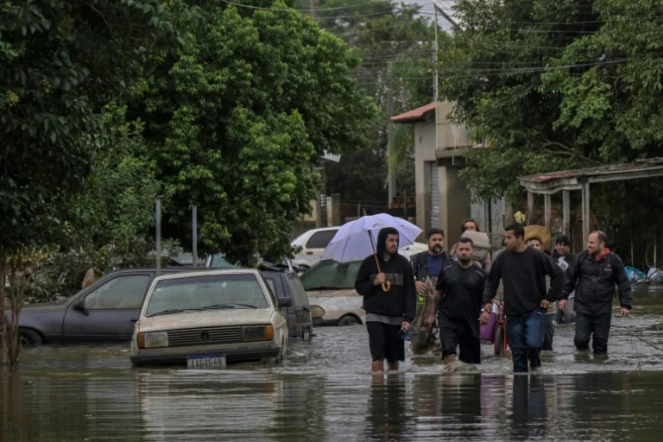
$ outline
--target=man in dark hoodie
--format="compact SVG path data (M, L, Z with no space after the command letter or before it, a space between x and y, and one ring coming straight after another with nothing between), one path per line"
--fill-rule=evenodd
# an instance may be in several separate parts
M368 256L360 266L355 284L356 291L364 298L364 307L366 311L366 324L369 335L369 343L372 360L372 372L384 372L384 360L387 359L389 371L398 371L399 362L405 359L405 342L399 335L400 330L408 331L416 313L416 301L414 280L409 262L406 258L398 254L399 238L398 230L391 228L382 228L377 237L377 259L379 263L379 270L374 255ZM389 281L390 287L384 286Z
M575 308L576 314L574 343L578 351L587 351L591 337L594 355L607 355L607 344L611 325L612 307L612 301L616 284L618 291L621 305L620 314L624 317L629 316L631 307L631 287L622 262L620 258L606 247L607 235L601 231L595 231L589 235L587 242L587 249L579 254L572 262L567 270L566 281L559 306L562 311L566 310L569 294L575 289Z

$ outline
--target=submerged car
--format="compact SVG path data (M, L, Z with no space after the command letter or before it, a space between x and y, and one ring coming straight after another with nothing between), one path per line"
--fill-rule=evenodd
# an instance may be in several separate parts
M291 306L292 302L289 298L276 298L269 289L260 273L254 269L229 269L175 274L155 278L146 295L134 332L131 344L131 361L134 366L158 364L180 364L192 368L222 368L229 362L267 360L278 363L284 359L288 343L288 323L279 308Z
M307 294L310 304L320 306L325 312L323 317L314 319L314 325L338 325L343 326L348 325L363 324L365 320L365 312L362 307L363 299L355 290L355 282L361 261L354 261L347 263L341 263L330 260L321 260L300 277Z

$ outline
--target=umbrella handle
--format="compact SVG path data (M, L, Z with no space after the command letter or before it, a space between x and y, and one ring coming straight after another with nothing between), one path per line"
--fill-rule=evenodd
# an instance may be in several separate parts
M369 229L368 233L371 244L373 250L378 273L382 273L380 267L378 258L375 246L373 242L373 238L372 233ZM381 285L383 292L388 292L391 288L391 282L389 281L384 281L386 282ZM366 211L364 207L363 213L364 211L364 216L366 216Z

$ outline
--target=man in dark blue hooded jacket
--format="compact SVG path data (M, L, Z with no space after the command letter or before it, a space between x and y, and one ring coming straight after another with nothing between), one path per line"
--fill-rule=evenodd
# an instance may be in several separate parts
M405 350L403 338L398 334L402 330L409 330L416 313L416 300L414 279L408 259L398 254L399 236L395 228L382 228L377 237L377 258L379 269L374 255L368 256L360 266L355 284L356 291L364 298L364 307L366 311L366 325L368 330L373 372L384 372L384 359L388 361L388 370L398 371L399 361L404 361Z

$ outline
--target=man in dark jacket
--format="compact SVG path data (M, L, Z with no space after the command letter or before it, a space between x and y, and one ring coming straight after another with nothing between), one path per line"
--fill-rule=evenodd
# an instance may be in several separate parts
M409 261L398 253L399 238L398 231L393 228L382 228L378 234L376 255L370 255L360 265L355 284L356 291L364 298L364 307L366 311L366 324L369 335L369 343L372 360L372 372L384 372L384 359L388 361L388 370L398 371L399 361L404 361L405 352L404 341L399 334L400 330L409 331L416 312L415 286ZM379 263L379 268L376 262L376 256Z
M426 237L428 250L416 254L411 257L411 262L413 274L415 281L417 293L423 293L427 290L427 286L425 282L426 277L436 278L446 263L450 262L451 258L449 254L444 251L444 230L437 228L432 228L427 233Z
M506 227L504 232L506 249L498 255L492 265L486 283L483 300L484 304L484 312L481 316L481 324L487 323L492 309L491 305L501 279L504 285L504 311L507 318L507 334L512 351L514 372L528 372L528 357L532 369L540 367L540 352L545 336L545 314L550 302L554 302L559 298L564 284L564 273L553 261L551 257L532 247L528 247L524 241L524 227L520 224L513 224ZM546 291L546 275L551 278L550 289Z
M620 312L623 317L629 316L631 307L631 287L621 259L606 247L607 235L601 231L595 231L590 234L587 241L587 249L578 255L568 268L566 282L560 303L560 310L566 310L568 296L575 289L575 305L576 319L574 343L578 351L587 351L591 337L594 355L607 355L607 345L611 323L612 301L616 284L618 288L621 308Z
M417 336L411 343L411 348L414 354L422 354L429 351L434 345L434 336L435 314L437 307L435 295L435 287L437 278L443 266L453 261L444 248L444 230L437 228L431 228L426 235L428 250L413 255L410 259L416 290L418 295L417 310L413 325L417 331Z

